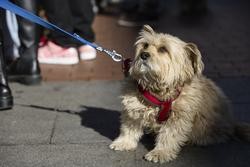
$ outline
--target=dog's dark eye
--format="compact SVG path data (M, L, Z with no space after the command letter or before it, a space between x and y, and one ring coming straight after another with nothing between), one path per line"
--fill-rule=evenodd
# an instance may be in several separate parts
M147 49L149 45L148 43L144 43L143 46L144 49Z
M164 46L162 46L158 48L158 52L163 53L164 53L168 52L167 48Z

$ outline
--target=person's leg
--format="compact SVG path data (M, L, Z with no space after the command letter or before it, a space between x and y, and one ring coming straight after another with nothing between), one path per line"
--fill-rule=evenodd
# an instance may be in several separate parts
M180 3L181 13L184 17L185 15L188 16L202 16L202 14L206 14L207 10L208 10L207 7L207 0L180 0Z
M46 15L49 21L50 22L63 29L68 32L73 33L74 29L73 30L72 16L71 14L69 5L68 0L44 0L43 3L43 5L45 9ZM51 31L49 35L49 39L59 45L63 47L71 47L73 42L74 42L73 39L70 38L60 33ZM82 1L84 2L86 0ZM76 0L72 1L73 2Z
M123 11L123 13L119 19L118 20L118 25L119 25L127 27L139 27L145 24L155 25L159 17L165 6L165 1L161 0L138 0L134 1L130 0L124 0L122 7Z
M144 15L150 18L156 19L156 18L160 17L161 12L162 13L166 6L166 1L164 0L140 0L140 2L138 12L139 14Z
M133 13L137 12L139 7L140 3L141 0L122 0L120 6L121 10L126 13Z
M3 21L5 20L3 14L4 11L1 8L0 11L0 110L2 110L12 108L13 104L13 98L11 94L11 91L8 85L8 83L6 79L5 66L3 51L3 29L2 24L3 26Z
M37 58L38 45L39 37L38 28L35 23L33 23L23 18L19 17L17 17L19 31L18 34L20 39L21 45L19 49L20 58L19 58L11 64L10 65L7 70L8 74L8 77L10 81L14 81L29 85L37 84L41 82L40 68L39 65ZM37 13L37 1L31 0L14 0L14 3L21 7L34 13Z
M87 40L93 42L94 42L95 37L94 32L92 28L92 26L94 19L95 13L94 15L93 7L91 1L92 0L83 0L85 1L79 0L73 0L75 1L68 0L72 14L72 23L73 21L74 32L81 36ZM79 46L83 45L82 44L77 42L76 44Z
M83 0L85 1L79 0L73 0L75 1L68 0L72 14L72 20L74 27L74 33L77 33L78 35L91 42L94 42L95 38L95 36L94 32L92 28L92 22L93 24L95 13L94 15L93 7L91 1L92 0ZM79 48L80 58L83 60L90 60L96 58L96 50L91 47L87 45L85 45L77 41L74 41L74 44Z
M14 60L19 57L19 54L18 49L20 45L17 29L17 23L15 19L15 15L11 13L8 11L4 11L4 17L2 23L3 21L3 29L4 33L3 34L3 38L5 39L4 44L4 53L6 64L7 65L11 63Z
M49 34L49 41L39 48L38 53L38 59L40 63L51 64L65 64L63 65L77 64L79 61L78 55L77 51L75 47L75 41L71 38L62 34L57 32L51 31ZM72 14L71 14L69 5L68 0L44 0L43 5L45 9L46 15L49 21L50 22L54 24L68 32L72 33L74 32L72 20Z

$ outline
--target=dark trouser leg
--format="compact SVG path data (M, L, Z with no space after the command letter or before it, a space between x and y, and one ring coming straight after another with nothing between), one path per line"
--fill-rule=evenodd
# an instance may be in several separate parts
M140 27L145 24L154 25L156 25L159 17L161 12L163 11L164 5L163 0L124 0L124 2L122 4L122 8L124 12L120 17L118 21L118 24L122 26L129 27Z
M72 17L69 5L68 0L44 0L43 3L44 7L46 11L46 15L47 15L49 21L54 24L63 29L71 33L73 33L74 29L73 28ZM61 46L66 47L71 47L73 42L74 42L73 39L59 33L51 31L49 36L50 40L51 40ZM72 3L74 3L75 0L71 2ZM82 1L84 2L86 0Z
M160 17L161 14L165 9L166 4L165 0L140 0L140 2L138 12L143 15L154 18L156 18Z
M3 11L4 10L0 9L0 110L2 110L12 108L13 104L13 98L11 94L11 91L8 85L8 83L6 79L5 67L5 63L3 59L3 31L2 27L4 19L3 16Z
M18 59L10 65L8 70L9 78L10 81L16 81L24 84L31 85L40 83L41 79L39 63L38 64L37 55L39 38L38 29L37 25L27 20L20 17L17 17L18 24L19 28L19 36L21 44L20 51L19 49L20 58ZM37 9L37 4L36 0L14 0L15 3L21 7L34 13L36 13Z
M190 15L205 14L207 11L207 0L180 0L181 13L184 15Z
M121 2L121 6L120 6L122 11L126 13L134 13L138 11L140 3L141 0L124 0Z
M48 20L53 23L65 30L71 33L76 33L86 39L93 42L94 40L94 34L93 30L91 26L93 22L94 16L93 8L90 0L73 0L75 1L69 0L46 0L43 2L48 18ZM83 45L73 39L61 34L55 32L51 32L49 36L51 40L60 45L64 47L69 47L73 46L77 47L81 45Z
M72 1L73 0L68 0L72 14L72 21L74 29L75 34L76 33L87 40L93 42L95 38L95 36L92 27L92 22L93 24L95 13L94 15L93 7L91 3L91 0L83 0L85 1L80 0L76 0ZM82 44L75 41L74 43L78 46L81 46Z

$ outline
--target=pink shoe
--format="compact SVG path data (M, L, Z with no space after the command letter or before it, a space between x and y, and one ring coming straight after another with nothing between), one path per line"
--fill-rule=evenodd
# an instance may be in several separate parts
M68 48L64 48L50 41L48 41L46 45L43 46L38 49L38 60L40 63L49 64L60 64L67 65L76 64L79 62L78 53L76 49L72 47Z
M96 51L95 49L88 45L84 45L78 48L80 54L80 58L83 60L92 60L96 58Z

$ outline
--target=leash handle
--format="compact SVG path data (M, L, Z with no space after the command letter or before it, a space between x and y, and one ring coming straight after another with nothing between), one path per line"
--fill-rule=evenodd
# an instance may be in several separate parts
M92 43L88 41L76 34L77 33L72 34L49 22L48 22L32 13L12 3L8 0L0 0L0 7L1 7L6 10L10 10L9 11L26 19L42 26L51 30L59 32L67 35L79 41L84 44L86 44L92 47L97 50L105 53L111 57L114 61L118 62L122 61L122 55L115 52L114 50L112 51L109 50L101 47L96 44Z

